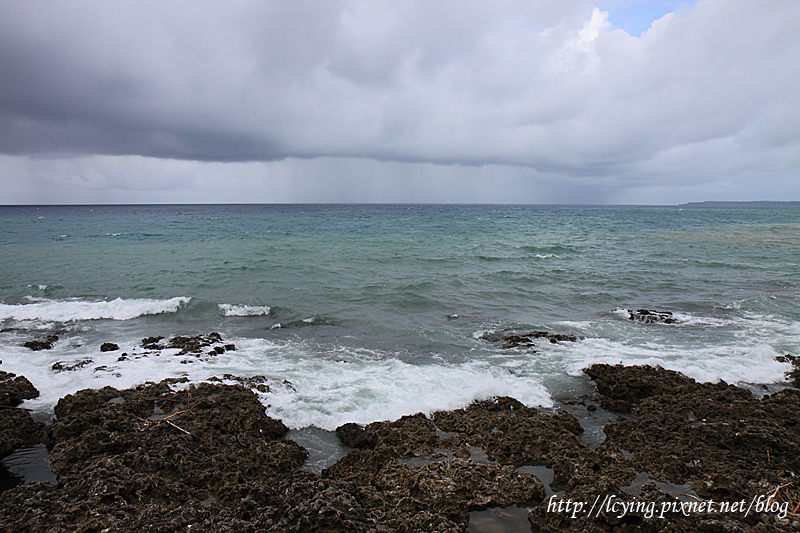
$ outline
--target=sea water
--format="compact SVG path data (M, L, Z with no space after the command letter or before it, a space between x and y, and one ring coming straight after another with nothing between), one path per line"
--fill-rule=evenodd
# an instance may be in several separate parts
M24 406L48 414L59 397L84 388L125 387L183 375L195 383L216 376L266 376L270 390L256 391L269 414L296 430L310 427L331 430L344 423L394 419L406 414L457 408L479 399L508 394L530 406L552 406L556 399L588 393L592 387L580 370L593 363L657 364L700 380L739 383L782 383L790 365L775 361L775 356L800 352L800 209L740 208L399 205L151 205L143 206L0 206L0 370L26 376L42 394ZM144 337L204 334L215 331L236 348L215 357L179 355L175 349L147 355L140 342ZM481 338L484 333L514 329L577 334L577 342L541 342L530 347L504 348ZM644 324L629 320L627 311L641 308L673 312L674 324ZM57 334L53 349L33 351L22 344ZM120 350L100 352L103 342L117 343Z

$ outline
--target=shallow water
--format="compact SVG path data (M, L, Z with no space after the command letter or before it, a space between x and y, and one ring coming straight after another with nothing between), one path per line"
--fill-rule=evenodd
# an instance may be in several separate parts
M2 473L0 473L0 492L22 483L26 483L38 481L43 482L56 483L57 479L55 475L50 469L48 458L48 450L43 443L28 447L20 448L2 459Z

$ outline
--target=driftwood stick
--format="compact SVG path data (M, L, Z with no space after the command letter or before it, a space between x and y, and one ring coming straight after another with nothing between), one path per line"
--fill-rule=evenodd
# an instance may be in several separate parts
M0 405L0 409L6 409L19 410L32 412L33 410L31 409L19 407L11 406Z
M191 435L191 433L179 427L169 420L165 419L163 419L166 423L177 429L186 434Z

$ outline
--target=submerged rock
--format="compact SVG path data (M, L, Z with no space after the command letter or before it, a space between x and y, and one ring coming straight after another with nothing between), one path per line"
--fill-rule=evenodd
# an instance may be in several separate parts
M210 356L216 356L235 349L235 345L230 343L224 344L222 337L219 333L213 332L206 335L184 336L176 336L172 337L165 343L160 342L165 338L161 336L154 336L142 339L141 346L148 350L158 351L169 348L180 350L177 355L194 355L198 356L205 353Z
M570 334L551 333L546 331L531 331L527 332L511 331L503 331L501 332L491 332L482 334L480 338L489 342L498 343L502 349L521 347L528 347L533 346L535 339L545 339L554 344L563 341L574 342L578 339L576 335Z
M52 365L51 369L56 372L70 371L74 371L93 363L93 359L85 359L75 362L67 363L69 362L58 361Z
M672 324L678 322L673 316L672 312L642 309L638 309L636 312L629 311L629 319L637 322L650 324L651 323L655 323Z

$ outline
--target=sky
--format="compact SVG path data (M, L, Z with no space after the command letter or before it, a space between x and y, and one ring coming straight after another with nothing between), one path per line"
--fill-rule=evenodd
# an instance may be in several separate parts
M708 200L800 200L800 1L698 0L689 3L665 0L405 0L383 1L337 0L250 1L6 0L0 3L0 204L377 202L454 203L669 204Z

